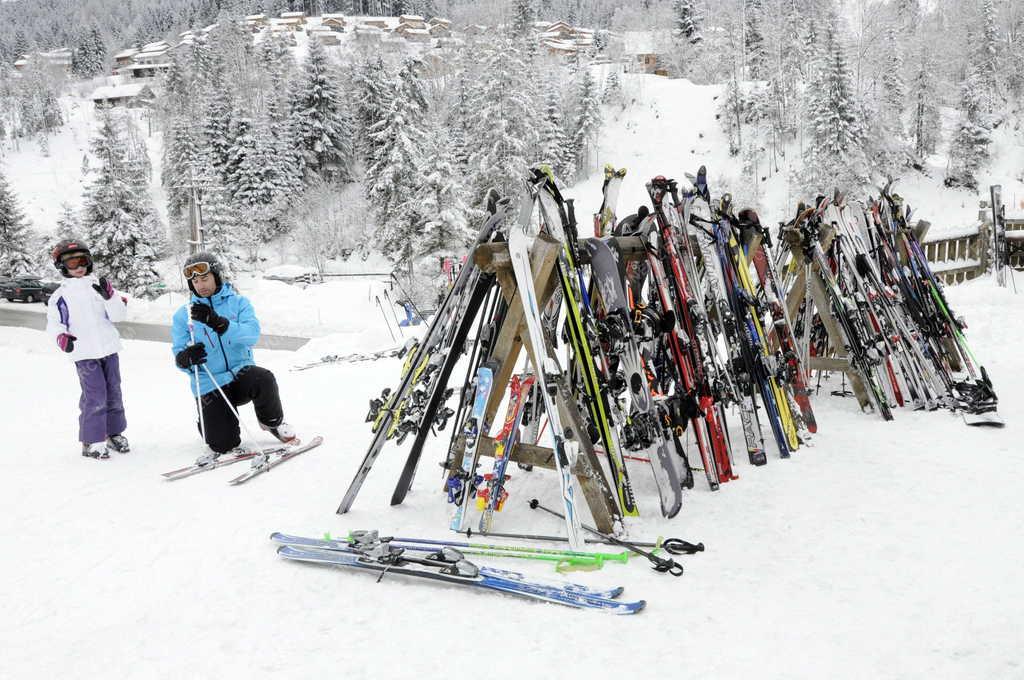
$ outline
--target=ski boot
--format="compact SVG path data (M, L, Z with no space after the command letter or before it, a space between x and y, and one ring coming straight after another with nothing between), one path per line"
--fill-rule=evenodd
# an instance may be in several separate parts
M283 443L289 445L298 443L297 435L292 427L284 421L275 426L270 426L260 423L261 429L269 432Z
M109 436L106 442L108 449L112 449L117 452L123 454L130 452L130 446L128 441L121 433Z
M109 454L104 442L97 442L99 443L83 444L82 449L82 456L95 459L109 459Z

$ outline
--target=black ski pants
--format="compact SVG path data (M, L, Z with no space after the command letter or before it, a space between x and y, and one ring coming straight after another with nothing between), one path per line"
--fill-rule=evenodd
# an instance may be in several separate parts
M256 366L247 366L238 371L234 380L220 387L236 409L252 401L258 421L268 427L275 427L283 421L283 413L276 378L270 370ZM224 453L240 445L240 427L239 422L218 391L214 390L202 396L201 401L206 443L214 452Z

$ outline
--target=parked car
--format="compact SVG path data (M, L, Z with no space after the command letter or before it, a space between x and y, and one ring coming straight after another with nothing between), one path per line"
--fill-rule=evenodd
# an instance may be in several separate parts
M45 281L35 277L19 277L0 283L0 296L11 302L18 300L30 303L40 301L47 303L50 297L60 284L53 282Z

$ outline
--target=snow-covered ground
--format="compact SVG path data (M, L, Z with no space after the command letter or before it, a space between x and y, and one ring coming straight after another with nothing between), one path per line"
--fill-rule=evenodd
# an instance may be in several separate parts
M288 419L304 433L322 433L326 444L238 488L228 487L231 469L166 483L158 473L186 464L200 452L186 378L172 367L164 344L129 341L121 357L133 453L102 462L83 459L76 443L78 386L72 366L38 332L0 327L0 383L8 388L0 415L7 451L0 459L3 613L0 619L4 678L153 678L276 677L406 678L484 672L499 678L690 676L725 678L1021 678L1020 604L1024 600L1020 446L1017 435L1024 399L1017 379L1024 367L1016 342L1024 328L1024 299L983 280L948 289L954 305L970 322L969 339L994 378L1006 429L970 429L949 412L899 412L891 424L859 411L853 401L824 396L814 401L820 429L812 447L756 470L738 459L740 479L712 494L699 482L675 520L660 519L653 481L642 465L633 469L644 517L630 524L632 537L676 536L706 543L707 552L683 559L687 573L679 579L655 573L639 561L572 576L591 585L625 585L625 597L647 599L647 610L633 618L617 618L444 585L299 565L279 560L266 536L275 530L312 535L367 527L407 535L444 537L447 513L438 467L446 438L429 447L407 503L392 509L387 501L405 455L393 445L387 446L348 516L333 514L370 438L364 419L368 399L397 380L398 360L287 371L296 355L259 351L257 359L277 373ZM516 471L509 484L510 504L496 519L495 530L557 532L558 521L525 508L533 496L555 504L557 484L552 473ZM500 565L551 576L541 565L513 563Z

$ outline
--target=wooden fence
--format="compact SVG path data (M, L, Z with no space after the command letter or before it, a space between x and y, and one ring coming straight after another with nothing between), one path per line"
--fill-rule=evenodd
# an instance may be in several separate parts
M981 222L974 226L953 234L930 237L926 234L923 247L934 272L945 284L954 284L973 279L989 271L992 246L991 223ZM1024 270L1024 219L1006 219L1007 242L1010 265L1015 269Z

